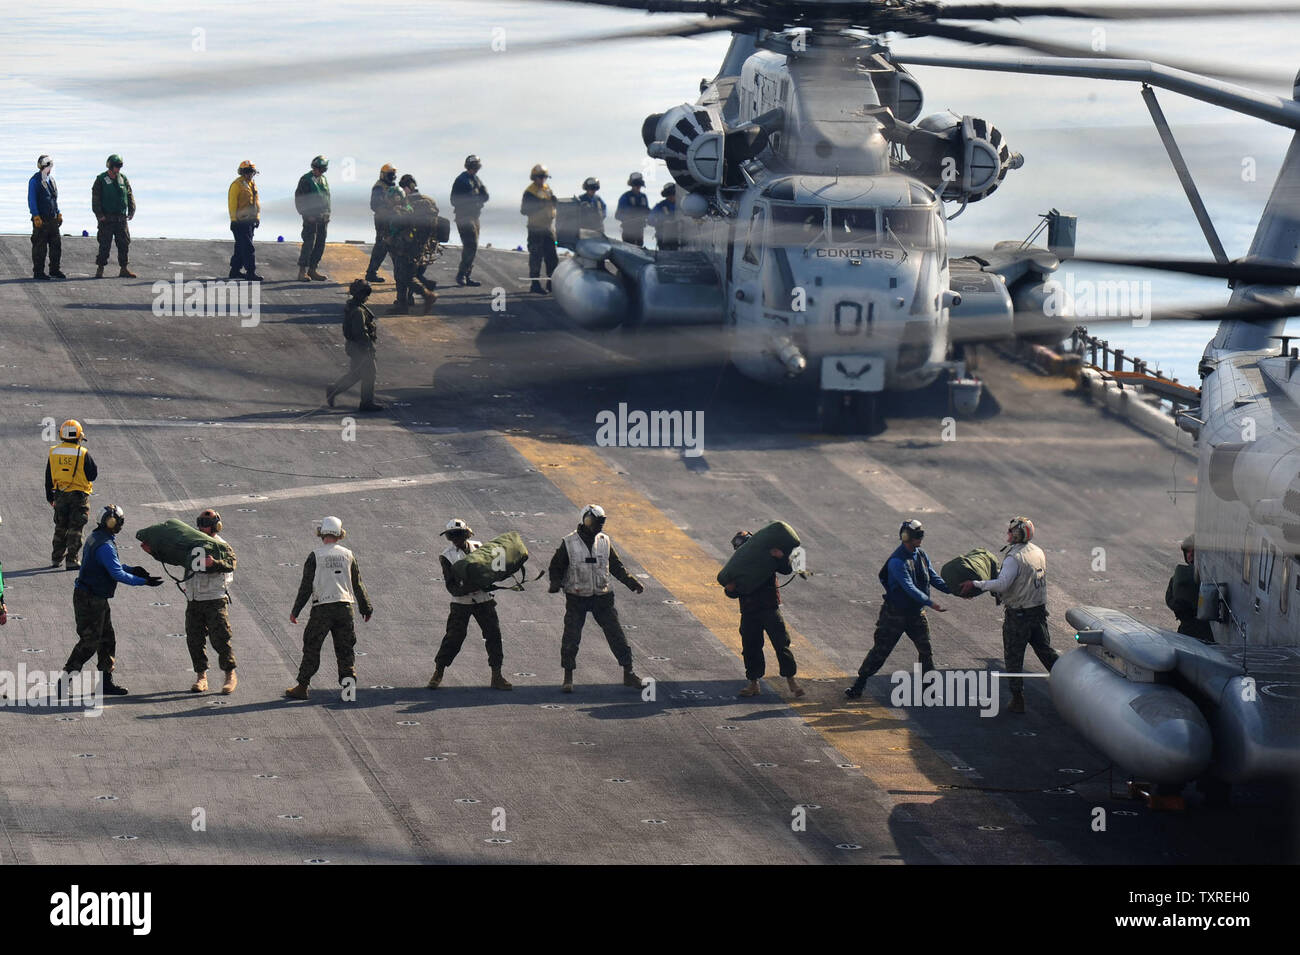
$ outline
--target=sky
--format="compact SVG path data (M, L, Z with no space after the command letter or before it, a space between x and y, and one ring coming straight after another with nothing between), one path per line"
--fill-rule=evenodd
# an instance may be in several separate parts
M26 185L40 153L53 155L67 231L93 228L88 188L110 152L122 153L140 208L131 228L136 236L229 237L224 197L240 160L256 162L264 212L258 240L298 240L292 188L317 153L329 156L334 205L330 239L371 240L368 192L383 162L412 173L445 210L450 183L470 151L479 155L492 200L484 213L484 240L513 248L524 239L517 203L533 162L547 163L557 195L574 195L585 176L598 176L611 206L633 170L645 173L653 196L669 176L646 157L639 133L643 117L697 97L700 78L716 74L728 35L583 44L580 37L682 20L569 2L297 2L162 3L126 0L106 5L49 0L39 5L9 6L0 27L0 232L27 232ZM947 110L984 117L1000 128L1026 161L995 194L950 223L953 246L968 249L1026 236L1049 207L1076 214L1080 251L1208 257L1208 250L1134 84L915 67L927 98L923 114ZM1162 91L1161 100L1230 256L1244 255L1290 137L1285 130ZM1216 62L1243 62L1291 77L1300 63L1293 41L1300 18L1258 17L1252 19L1113 23L1082 21L1000 23L998 30ZM1179 325L1108 329L1106 335L1172 373L1194 379L1195 361L1213 329ZM1155 305L1225 300L1224 283L1067 265L1078 279L1148 280ZM374 59L359 69L285 69L261 79L252 69L287 61L322 61L360 55ZM895 38L895 50L922 53L968 53L947 41ZM556 43L555 52L528 55L520 46L545 40ZM1289 82L1266 90L1289 98ZM403 65L397 72L376 69L374 63Z

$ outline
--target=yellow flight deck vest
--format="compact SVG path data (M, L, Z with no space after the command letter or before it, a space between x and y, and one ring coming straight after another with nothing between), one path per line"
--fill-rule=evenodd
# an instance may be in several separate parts
M610 538L604 533L597 533L590 551L576 531L564 538L569 560L564 580L564 591L579 596L591 596L610 593L609 574Z
M90 495L93 490L92 482L86 477L84 459L88 452L86 448L74 443L63 442L49 450L49 464L53 485L56 491L79 491Z

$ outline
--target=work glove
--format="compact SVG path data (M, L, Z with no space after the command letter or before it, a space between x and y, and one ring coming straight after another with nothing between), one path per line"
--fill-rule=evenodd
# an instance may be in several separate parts
M253 224L255 229L259 227L260 227L260 218L256 218L253 220Z
M136 565L132 566L127 564L123 569L134 576L141 577L148 577L149 575L147 569L142 566Z
M548 589L548 593L554 594L560 592L561 588L560 584L552 583Z
M630 587L634 593L639 594L643 593L645 589L643 585L637 580L633 579Z
M969 597L979 593L973 581L964 581L961 586L960 591L960 595L963 597Z
M8 618L7 610L0 608L0 626L4 626L7 622L7 616Z
M37 215L32 216L32 221L34 228L40 229L43 225L43 220L41 216Z
M151 575L146 577L146 584L151 587L157 587L163 585L163 578Z
M56 227L62 226L63 221L63 217L61 213L56 216L55 223Z

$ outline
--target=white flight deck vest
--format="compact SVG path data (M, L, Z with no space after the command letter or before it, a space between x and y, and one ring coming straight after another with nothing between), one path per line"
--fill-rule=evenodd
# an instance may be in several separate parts
M466 604L474 604L487 602L494 599L493 593L485 591L474 591L463 595L450 597L451 603ZM443 551L441 556L447 560L450 564L454 565L468 554L452 544ZM468 545L470 554L482 546L481 542L470 538Z
M1008 558L1015 557L1017 564L1017 574L1013 582L1002 595L1002 600L1005 605L1014 609L1023 609L1041 606L1046 604L1046 561L1044 553L1038 546L1031 542L1013 545L1008 552Z
M227 596L226 592L233 580L233 573L207 572L196 572L183 584L187 601L205 601L223 599ZM218 535L213 535L213 539L222 543L227 543Z
M576 531L564 538L569 561L563 584L566 593L581 596L590 596L610 593L609 573L610 539L604 532L596 534L591 551Z
M316 571L313 586L312 605L340 602L355 604L352 582L353 553L347 548L338 543L322 545L313 552L316 560Z

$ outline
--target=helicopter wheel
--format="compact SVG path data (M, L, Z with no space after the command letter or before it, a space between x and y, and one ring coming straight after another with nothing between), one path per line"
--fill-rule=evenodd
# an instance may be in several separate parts
M877 434L885 430L881 406L881 395L873 393L841 392L830 391L819 394L818 409L819 426L823 432L833 434L845 433L864 434Z

